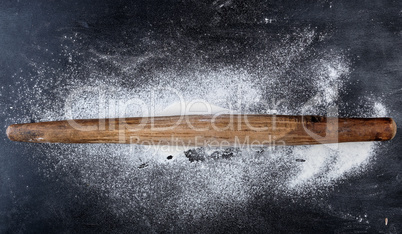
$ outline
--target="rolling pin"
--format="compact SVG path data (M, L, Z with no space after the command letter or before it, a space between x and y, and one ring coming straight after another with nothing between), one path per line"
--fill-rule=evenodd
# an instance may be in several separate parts
M7 135L10 140L14 141L38 143L114 143L156 145L212 146L267 145L272 145L275 141L277 145L304 145L334 143L373 141L384 141L392 139L396 135L397 127L392 118L341 118L318 116L255 115L237 114L239 115L227 114L225 115L195 115L173 116L147 117L104 119L86 119L18 124L10 125L7 129Z

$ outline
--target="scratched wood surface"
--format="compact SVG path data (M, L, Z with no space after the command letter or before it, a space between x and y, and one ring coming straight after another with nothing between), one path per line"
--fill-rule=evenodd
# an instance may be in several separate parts
M8 127L7 132L9 139L16 141L42 143L128 143L150 145L217 146L252 145L303 145L344 142L379 141L391 140L396 132L396 123L390 118L331 118L315 116L229 115L214 116L210 115L191 115L187 116L143 117L119 119L90 119L57 121L22 124L15 124Z

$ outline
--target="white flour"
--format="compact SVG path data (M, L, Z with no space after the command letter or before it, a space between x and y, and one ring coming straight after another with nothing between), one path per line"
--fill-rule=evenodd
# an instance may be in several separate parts
M372 158L377 147L376 143L346 143L329 147L325 145L284 147L272 149L266 148L258 151L246 150L239 153L233 153L227 158L214 158L215 149L205 149L205 161L190 162L184 155L185 149L166 149L162 151L151 147L107 144L81 145L56 144L52 145L31 145L38 153L47 157L41 162L48 167L43 173L51 177L59 171L76 173L65 179L75 186L89 186L108 199L110 208L118 215L127 215L140 209L150 213L143 219L163 220L171 213L196 220L202 216L218 217L225 207L241 207L256 196L277 197L309 196L327 191L340 180L362 173ZM325 114L338 100L338 91L343 89L349 74L349 64L341 52L317 53L311 61L303 67L294 67L305 55L317 52L308 50L315 32L308 29L295 34L295 40L285 39L270 52L261 55L260 71L254 72L236 67L222 66L218 69L194 64L179 72L172 69L152 72L151 78L133 87L127 87L118 83L121 79L118 75L104 74L93 65L100 61L110 61L125 73L134 73L136 67L158 55L147 53L144 58L126 58L122 56L105 56L94 53L94 59L84 66L86 79L70 79L71 74L79 76L81 70L55 71L45 65L32 64L38 71L38 84L32 88L25 85L25 98L31 102L32 118L38 121L65 119L64 102L70 96L70 104L73 118L132 117L146 115L169 115L178 112L174 104L181 100L188 103L198 99L213 104L213 109L204 109L201 103L189 110L218 112L228 110L245 113L300 114L304 108L307 114ZM60 89L52 91L53 97L47 101L54 105L35 104L35 100L43 100L42 91L46 89L49 74L55 74L51 82L61 82ZM377 101L372 109L362 111L362 116L385 116L387 112L385 106ZM14 122L28 122L30 117L13 118ZM285 73L289 70L295 71L295 77L288 78ZM133 75L132 82L136 83L139 78ZM170 155L174 155L173 159L166 159Z

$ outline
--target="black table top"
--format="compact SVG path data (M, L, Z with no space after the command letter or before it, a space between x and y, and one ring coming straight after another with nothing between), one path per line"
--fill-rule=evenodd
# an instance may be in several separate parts
M397 124L402 124L402 61L402 3L398 1L308 1L296 2L216 0L210 1L19 1L3 1L0 11L0 119L3 133L0 138L0 232L227 232L346 233L399 233L402 229L402 170L400 134L388 142L243 149L233 148L220 149L209 147L190 149L179 149L106 144L81 145L75 144L35 144L10 142L4 133L9 124L82 118L141 116L156 113L182 99L187 104L201 99L218 107L245 113L337 115L343 117L393 117Z

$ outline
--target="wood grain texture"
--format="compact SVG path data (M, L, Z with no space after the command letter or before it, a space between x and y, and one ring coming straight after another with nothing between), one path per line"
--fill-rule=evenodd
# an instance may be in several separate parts
M333 118L317 116L249 115L191 115L185 116L145 117L118 119L91 119L71 120L10 125L7 130L7 135L10 140L17 141L39 143L116 143L153 145L210 146L270 145L304 145L328 143L372 141L383 141L392 139L396 133L396 123L390 118Z

